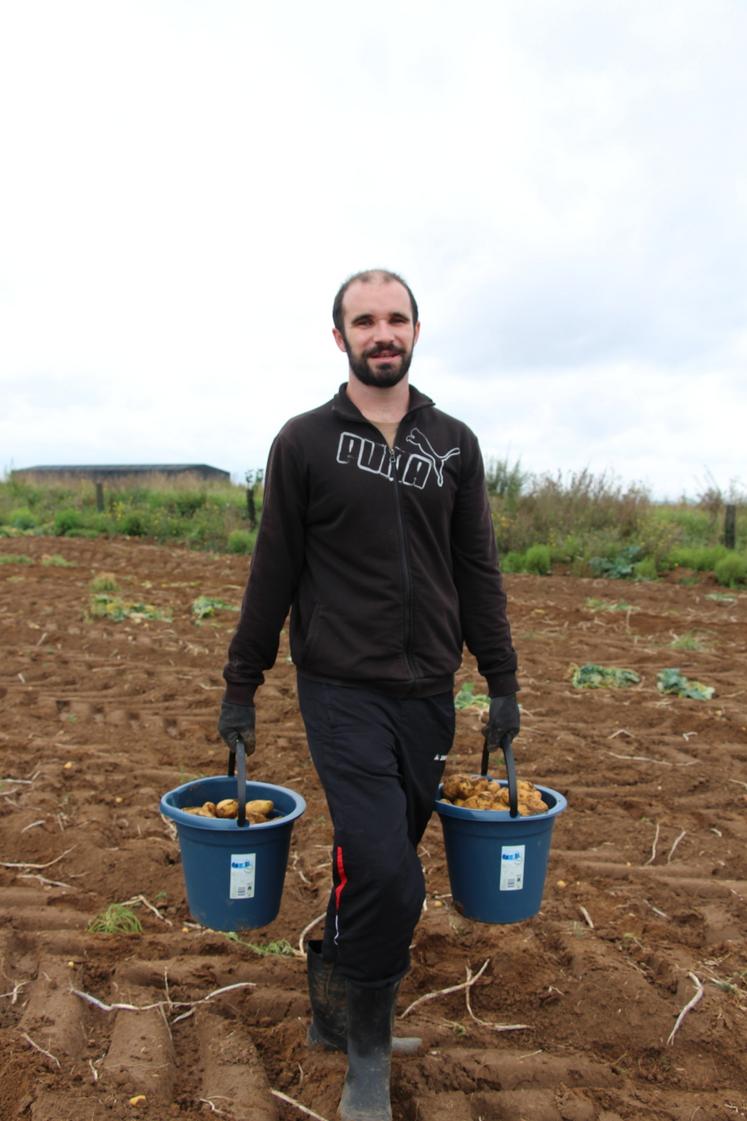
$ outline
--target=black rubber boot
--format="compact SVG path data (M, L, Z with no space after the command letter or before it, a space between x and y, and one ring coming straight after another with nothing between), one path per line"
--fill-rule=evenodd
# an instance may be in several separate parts
M310 1045L345 1052L347 1048L347 1007L346 982L332 963L324 961L321 954L321 941L311 940L306 944L307 958L307 974L312 1016L306 1040ZM392 1038L392 1051L396 1054L415 1054L422 1048L422 1039L418 1037ZM392 1004L392 1018L395 1011Z
M335 970L334 964L323 960L320 941L309 941L306 946L307 956L307 976L312 1015L307 1037L308 1044L345 1052L347 1048L347 1016L345 979Z
M369 988L347 981L348 1051L348 1068L339 1109L341 1121L392 1121L390 1090L392 1039L391 1030L398 983L379 988Z

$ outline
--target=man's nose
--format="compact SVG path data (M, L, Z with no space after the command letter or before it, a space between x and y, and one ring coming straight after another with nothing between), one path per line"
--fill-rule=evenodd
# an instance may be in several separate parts
M378 320L375 325L375 336L377 340L391 340L394 336L392 325L386 320Z

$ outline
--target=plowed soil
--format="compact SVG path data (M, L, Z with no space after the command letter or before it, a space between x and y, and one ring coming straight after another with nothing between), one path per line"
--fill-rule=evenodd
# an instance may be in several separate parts
M330 883L328 863L331 835L325 804L307 754L284 635L277 666L258 696L259 746L249 776L298 789L309 806L294 828L281 911L272 925L231 937L196 926L186 907L178 840L159 810L159 795L191 777L224 772L226 755L214 729L222 687L221 670L236 615L226 610L197 622L191 604L201 594L239 604L247 561L129 542L26 538L0 542L0 557L25 552L33 562L0 564L1 839L0 894L0 1118L30 1121L111 1121L122 1117L294 1121L313 1115L334 1121L345 1069L343 1055L308 1049L303 931L318 935ZM523 730L515 745L519 775L565 793L569 808L556 821L541 912L520 924L490 925L463 918L452 905L440 821L434 816L421 849L429 893L412 949L413 967L400 992L398 1030L424 1036L424 1052L392 1061L395 1121L705 1121L747 1117L747 949L744 938L747 891L747 596L704 583L637 583L513 575L506 579L522 681ZM101 572L113 573L125 600L152 603L172 619L108 621L89 617L90 581ZM577 690L570 683L571 666L590 661L639 671L642 684L625 690ZM476 770L480 760L479 714L464 710L447 770ZM718 690L708 703L659 694L655 674L672 666ZM93 933L88 925L114 902L126 903L143 924L141 933ZM468 656L459 678L483 686Z

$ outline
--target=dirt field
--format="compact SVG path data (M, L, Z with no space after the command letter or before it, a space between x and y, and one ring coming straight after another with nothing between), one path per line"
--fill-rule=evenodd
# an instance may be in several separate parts
M308 1050L303 931L325 910L330 831L323 799L307 756L286 646L258 699L259 746L250 777L299 789L309 807L295 827L281 913L269 927L242 934L243 943L192 924L185 903L177 840L159 813L159 795L190 777L223 772L226 754L214 731L225 651L235 617L226 610L197 624L190 607L199 594L239 603L247 562L133 543L38 539L0 541L0 555L25 552L34 564L0 564L1 705L0 932L0 1118L4 1121L110 1121L124 1117L295 1121L312 1115L334 1121L346 1064L342 1055ZM701 1121L747 1117L747 947L744 939L747 887L747 593L726 598L715 585L637 584L556 577L509 576L506 581L522 678L523 731L516 744L519 774L566 794L569 808L556 822L542 910L529 921L500 927L465 920L451 905L440 822L434 817L421 849L429 896L413 945L413 967L400 992L400 1015L417 997L462 985L488 963L478 981L420 1004L398 1026L425 1039L424 1053L392 1063L395 1121ZM101 571L115 574L123 596L170 611L173 621L93 620L87 616L90 580ZM580 691L570 685L570 666L589 661L638 670L643 682L633 689ZM673 666L717 689L709 703L663 696L656 691L656 672ZM479 718L465 710L447 770L476 770L480 756ZM87 925L111 903L130 901L143 933L90 933ZM260 956L250 945L289 942L294 954ZM126 1002L145 1010L105 1010L74 994L75 989L109 1005ZM701 649L672 649L674 638L696 634ZM630 610L602 611L591 599L629 603ZM459 678L483 687L469 658ZM703 986L701 998L677 1025L677 1016ZM55 553L73 564L41 563Z

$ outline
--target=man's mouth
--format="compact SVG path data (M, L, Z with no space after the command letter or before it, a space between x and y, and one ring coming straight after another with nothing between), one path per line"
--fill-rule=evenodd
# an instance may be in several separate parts
M390 360L399 357L404 353L400 348L382 348L371 351L365 356L369 359Z

